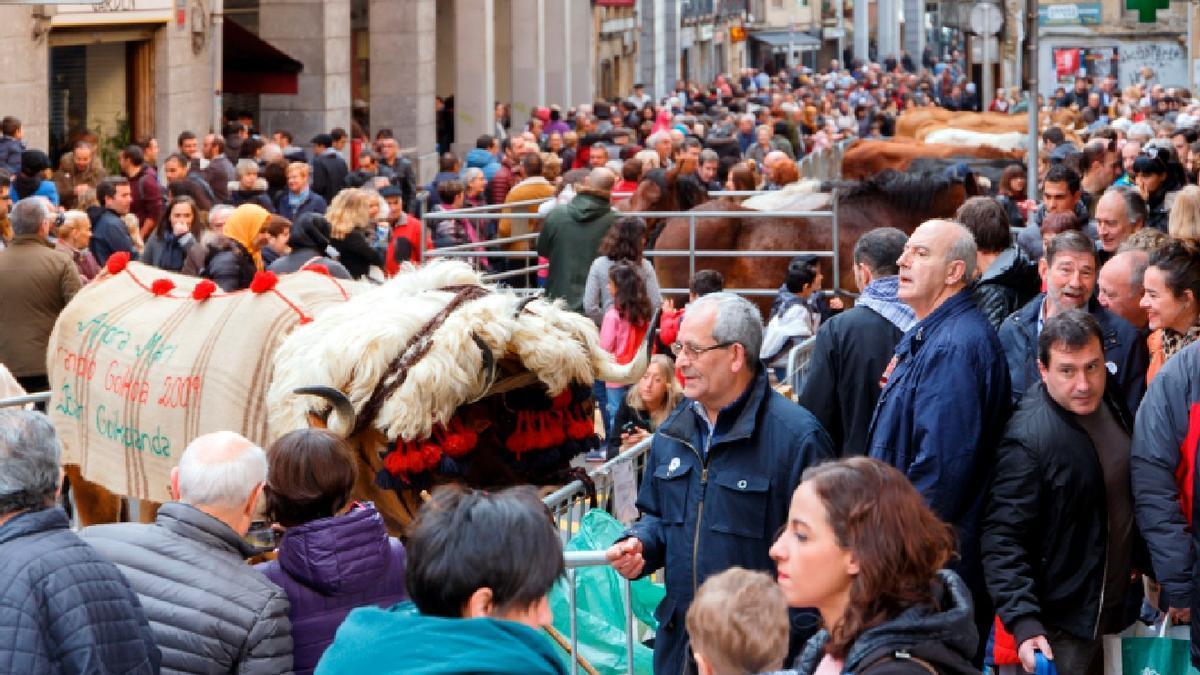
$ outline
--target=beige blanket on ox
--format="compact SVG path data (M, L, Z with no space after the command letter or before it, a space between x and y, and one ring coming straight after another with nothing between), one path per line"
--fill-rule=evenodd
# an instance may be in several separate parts
M281 276L273 289L262 292L215 293L200 301L192 296L199 279L173 274L133 262L125 270L85 286L60 315L50 338L47 356L51 396L49 413L63 444L64 463L79 464L84 477L118 494L161 502L168 500L169 475L189 441L201 434L221 430L233 430L262 445L270 437L264 397L272 379L273 352L294 328L330 306L344 303L359 286L310 271ZM164 294L156 294L165 284L161 279L169 279L175 287Z

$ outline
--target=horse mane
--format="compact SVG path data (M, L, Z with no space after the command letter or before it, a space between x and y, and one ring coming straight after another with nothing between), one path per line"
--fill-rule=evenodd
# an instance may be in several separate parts
M905 173L889 168L860 181L833 181L822 186L822 191L830 191L835 188L839 190L839 201L846 202L882 201L897 209L912 212L926 212L932 208L938 195L954 185L956 181L941 174L924 172L916 174Z

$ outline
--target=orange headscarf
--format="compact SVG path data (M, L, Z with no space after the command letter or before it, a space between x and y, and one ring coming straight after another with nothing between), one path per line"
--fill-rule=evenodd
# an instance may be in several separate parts
M255 240L270 219L270 213L261 206L247 203L237 207L229 217L224 226L224 235L229 238L241 244L252 256L257 270L263 270L264 266L260 251L254 245Z

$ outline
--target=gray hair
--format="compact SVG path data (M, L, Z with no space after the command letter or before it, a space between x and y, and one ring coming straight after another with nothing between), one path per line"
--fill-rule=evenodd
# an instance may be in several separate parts
M483 170L478 167L467 167L462 174L462 180L464 183L469 182L478 176L485 176Z
M17 202L11 213L11 222L14 235L34 235L39 233L41 227L49 217L48 203L41 198L34 197Z
M46 416L39 412L14 409L0 409L0 515L44 508L53 504L59 487L61 447L53 427Z
M283 152L279 145L273 142L268 142L261 147L260 156L264 163L269 163L277 161L283 158Z
M665 139L669 139L672 140L669 133L665 131L660 131L651 135L647 140L645 148L652 149L660 142Z
M259 171L258 163L251 159L247 158L238 159L236 166L236 173L239 178L253 171L257 174Z
M701 164L712 161L720 162L720 158L717 152L710 148L704 148L699 155L699 160Z
M219 204L213 206L209 213L208 220L211 224L214 220L218 220L223 223L233 213L235 209L232 205L224 204Z
M1148 206L1137 188L1133 186L1115 185L1109 187L1102 196L1106 196L1111 193L1119 196L1123 199L1128 223L1145 223L1148 213Z
M963 283L970 283L974 276L977 260L977 247L974 237L968 228L959 223L952 221L941 221L952 225L957 229L955 238L947 250L946 259L947 264L957 261L965 262Z
M228 508L235 508L244 504L256 487L266 480L268 468L265 452L249 440L234 432L222 431L199 436L189 444L180 458L179 469L179 498L181 502L196 506L210 506Z
M746 360L749 365L755 366L760 358L763 334L763 324L761 314L756 306L748 300L736 294L724 291L706 294L689 304L689 311L696 311L712 305L715 312L715 319L712 330L712 338L719 343L740 343L746 351Z

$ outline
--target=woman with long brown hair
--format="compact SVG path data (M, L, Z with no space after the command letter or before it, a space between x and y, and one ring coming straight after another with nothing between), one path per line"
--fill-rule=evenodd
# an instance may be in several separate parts
M1003 206L1008 217L1010 227L1019 228L1025 226L1026 210L1023 206L1027 200L1026 187L1027 178L1025 168L1018 164L1013 164L1004 169L999 181L998 190L996 199Z
M816 607L824 628L808 642L795 666L800 675L895 673L979 673L970 663L978 645L970 594L959 575L944 568L954 552L953 531L932 512L906 477L894 468L871 458L857 457L822 464L805 471L792 499L787 524L771 549L781 589L791 607Z

